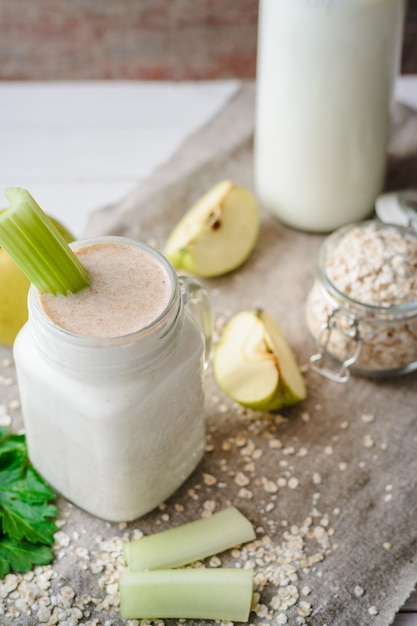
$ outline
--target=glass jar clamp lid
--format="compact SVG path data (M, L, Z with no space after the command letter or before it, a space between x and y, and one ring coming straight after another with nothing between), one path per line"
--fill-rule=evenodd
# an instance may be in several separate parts
M317 352L310 357L311 368L330 379L340 382L346 382L352 374L368 376L385 376L410 372L417 368L417 231L375 220L348 225L332 233L323 243L319 255L317 276L307 300L306 315L308 328L316 342Z

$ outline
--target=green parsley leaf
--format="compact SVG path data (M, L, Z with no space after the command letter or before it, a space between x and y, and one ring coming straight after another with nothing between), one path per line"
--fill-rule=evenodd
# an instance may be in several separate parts
M41 544L36 544L25 541L18 541L5 536L0 536L0 579L11 571L20 572L25 572L29 571L36 565L46 565L50 563L53 557L52 549L48 546Z
M45 565L53 559L51 547L57 527L52 518L57 515L58 509L47 501L55 498L55 493L31 465L28 457L25 436L12 434L1 426L0 431L0 578L10 571L29 571L34 564Z

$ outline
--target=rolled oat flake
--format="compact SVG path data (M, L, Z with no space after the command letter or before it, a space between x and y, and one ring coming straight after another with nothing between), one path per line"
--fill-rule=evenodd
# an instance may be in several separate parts
M307 300L306 315L308 328L316 343L317 351L310 359L311 368L330 379L339 382L347 382L351 374L363 376L386 376L407 373L417 369L417 230L383 223L377 219L349 225L334 232L325 240L319 254L317 275Z

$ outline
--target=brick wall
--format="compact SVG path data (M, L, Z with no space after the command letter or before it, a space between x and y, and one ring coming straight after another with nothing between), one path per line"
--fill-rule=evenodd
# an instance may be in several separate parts
M160 79L171 80L228 78L232 77L253 78L255 74L258 0L0 0L0 80L121 79ZM409 0L403 63L403 73L417 73L417 0Z

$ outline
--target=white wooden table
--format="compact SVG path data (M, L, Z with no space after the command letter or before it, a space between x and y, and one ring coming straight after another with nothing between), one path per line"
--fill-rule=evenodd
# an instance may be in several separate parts
M27 187L45 211L61 220L78 236L82 235L90 212L119 200L174 154L185 138L198 129L214 115L239 87L239 80L216 82L180 83L108 82L57 83L0 83L0 207L5 206L4 189L9 186ZM396 88L396 100L417 108L417 75L399 78ZM395 618L394 626L417 626L417 592Z

